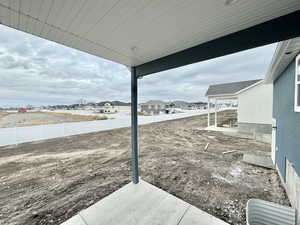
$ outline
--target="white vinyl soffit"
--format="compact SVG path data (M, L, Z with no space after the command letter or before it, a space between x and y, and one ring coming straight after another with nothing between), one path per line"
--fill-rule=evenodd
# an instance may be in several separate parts
M74 0L10 0L0 0L0 22L5 25L85 52L129 66L136 66L226 35L264 22L300 9L300 0L294 0L187 0L183 1L167 0Z
M282 73L287 67L295 58L300 52L300 37L288 40L278 43L276 50L274 54L270 65L266 74L265 81L265 83L273 83Z

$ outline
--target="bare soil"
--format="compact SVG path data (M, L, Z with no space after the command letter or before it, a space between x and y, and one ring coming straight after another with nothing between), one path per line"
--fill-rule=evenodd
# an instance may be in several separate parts
M15 113L4 113L4 112L0 114L0 128L13 127L19 127L30 126L50 124L64 123L73 122L89 121L98 120L106 120L107 118L106 116L94 115L96 116L88 115L77 115L68 113L46 112L37 112Z
M42 225L59 224L84 209L121 187L130 181L130 128L124 128L94 133L14 146L0 148L0 225ZM280 179L275 171L243 163L242 158L243 153L248 153L268 155L270 151L270 145L249 139L227 136L221 133L202 130L206 123L206 116L197 116L188 118L145 125L140 128L140 165L142 178L147 181L215 216L232 224L245 224L245 209L247 200L251 198L257 198L288 205L288 201L284 191L280 184ZM234 153L222 154L222 152L236 150ZM203 151L207 143L210 143L207 151Z

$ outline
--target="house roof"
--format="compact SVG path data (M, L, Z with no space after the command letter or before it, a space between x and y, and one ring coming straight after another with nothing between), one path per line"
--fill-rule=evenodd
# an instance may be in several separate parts
M265 80L266 83L271 83L275 81L282 73L297 55L300 51L300 38L296 38L278 43L274 54L266 75Z
M0 23L19 30L113 61L132 67L137 66L137 74L147 74L184 65L259 46L288 38L300 34L297 28L300 15L300 0L283 1L273 0L241 0L237 1L227 0L176 1L172 0L157 1L147 0L75 0L53 1L31 0L0 1ZM229 36L231 34L237 34L227 38L218 40L220 38ZM190 48L195 48L190 51L179 53Z
M256 84L261 81L263 81L260 79L256 79L258 80L252 80L236 82L219 84L214 85L210 85L206 93L206 96L214 96L231 95L235 95L248 88Z

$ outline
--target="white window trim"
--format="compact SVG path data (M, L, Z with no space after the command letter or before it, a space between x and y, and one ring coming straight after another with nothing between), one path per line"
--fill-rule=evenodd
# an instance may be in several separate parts
M298 71L300 66L300 65L297 64L300 59L300 53L296 58L295 67L296 65L295 74L295 97L294 108L295 112L300 112L300 106L297 105L298 99L299 97L300 99L300 96L298 96L298 84L300 84L300 80L299 82L297 79L298 74L300 74L300 71Z

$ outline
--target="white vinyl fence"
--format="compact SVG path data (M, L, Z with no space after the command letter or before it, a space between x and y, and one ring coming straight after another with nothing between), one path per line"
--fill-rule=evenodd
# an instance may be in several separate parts
M0 146L14 145L28 142L44 140L68 136L81 134L114 129L119 128L130 127L131 123L130 116L126 118L113 119L109 120L103 120L83 122L65 123L22 127L4 128L0 128ZM154 116L139 116L139 124L147 124L151 123L182 118L199 115L206 114L206 111L193 111L184 113L172 114L165 114Z
M17 144L35 141L45 140L49 139L62 137L81 134L94 132L113 129L118 128L126 127L130 126L130 121L121 121L107 120L103 121L102 119L98 121L79 122L71 123L65 123L44 125L23 127L5 128L0 128L0 146L12 145ZM118 126L116 126L115 122L118 122Z

